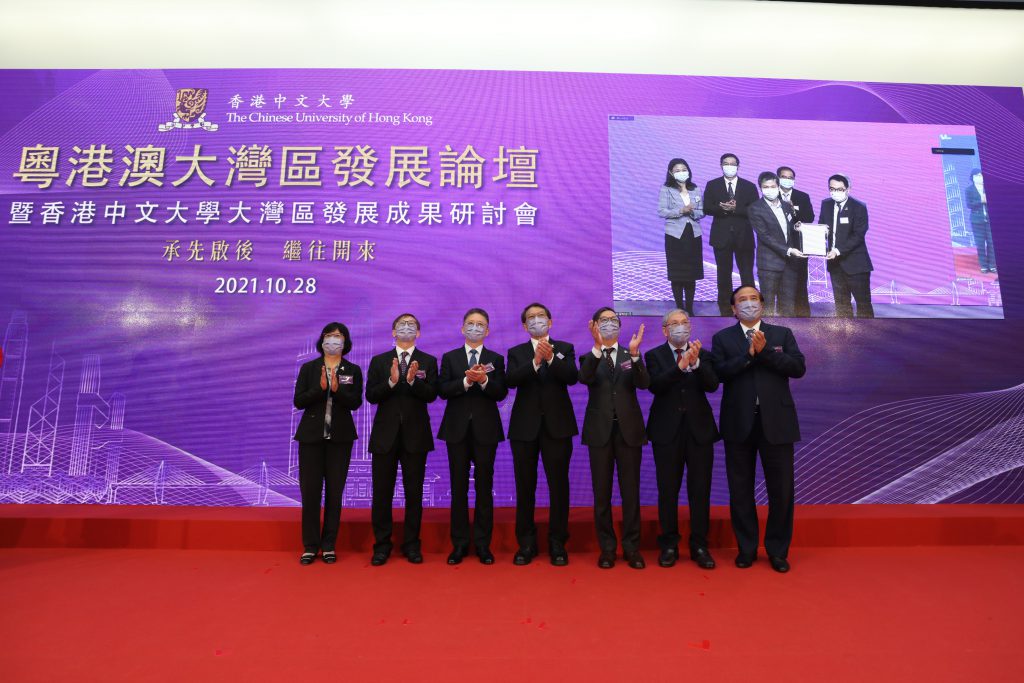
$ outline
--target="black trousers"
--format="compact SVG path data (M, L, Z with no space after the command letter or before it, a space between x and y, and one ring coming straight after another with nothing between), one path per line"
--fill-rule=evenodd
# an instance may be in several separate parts
M795 313L797 272L795 268L787 266L783 271L758 271L761 292L764 298L764 315L768 317L780 316L785 317L792 317Z
M874 318L874 313L871 301L870 284L870 273L848 274L839 266L829 271L836 311L836 317L853 317L853 306L851 302L851 295L857 306L856 317L861 318Z
M799 317L810 317L810 311L808 285L808 274L809 266L808 259L798 259L795 270L796 276L796 284L795 307L794 316Z
M671 286L676 307L685 310L689 316L693 316L693 305L695 294L696 282L692 280L684 281L678 281L672 280Z
M353 442L322 440L315 443L298 443L299 465L299 478L302 512L302 539L305 552L334 551L340 524L341 504L348 472ZM321 496L323 496L323 525L321 529Z
M739 272L742 285L754 285L753 267L754 263L754 250L735 250L730 246L728 247L714 247L714 253L716 262L717 276L718 302L722 316L732 316L730 300L733 289L732 274L733 258Z
M475 441L470 427L464 440L457 442L447 442L451 490L451 538L454 549L467 549L470 543L470 527L468 507L468 497L470 466L473 465L476 498L472 531L472 541L478 552L483 549L489 549L493 530L493 491L494 467L497 444L483 444Z
M542 424L539 438L531 441L511 440L516 490L516 535L520 548L538 550L538 543L535 516L536 490L538 471L538 455L543 465L549 490L549 527L548 540L549 550L563 549L568 539L569 493L569 465L573 447L572 437L554 438L549 436Z
M400 431L390 452L373 454L371 467L373 492L371 510L371 521L375 539L374 552L390 553L392 549L393 516L392 511L394 492L399 464L401 465L405 502L404 534L401 550L403 554L421 549L420 532L422 516L422 501L427 453L412 453L405 450Z
M757 456L760 456L769 502L769 510L764 541L765 549L769 556L787 557L793 530L794 502L794 444L769 444L763 436L760 413L755 414L754 425L748 438L743 442L725 441L726 466L730 498L731 523L736 537L740 555L751 558L757 555L759 531L755 499L755 472Z
M661 533L658 538L659 548L677 548L681 537L678 524L679 498L683 477L685 472L690 521L689 548L691 552L708 547L711 486L714 448L713 441L706 444L697 443L684 423L679 429L672 443L652 443L655 464L658 493L659 522Z
M638 550L640 539L640 475L642 446L629 446L622 438L618 425L614 422L611 436L607 444L600 446L588 445L592 478L595 526L600 547L603 552L616 552L617 541L614 529L611 505L613 481L614 475L617 470L623 517L622 530L622 547L625 552Z

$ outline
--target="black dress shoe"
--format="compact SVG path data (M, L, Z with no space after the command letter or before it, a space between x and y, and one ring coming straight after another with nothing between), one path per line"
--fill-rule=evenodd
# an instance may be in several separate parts
M477 550L477 555L481 564L488 565L493 565L495 562L495 558L493 554L489 548L485 548Z
M311 565L314 561L316 557L316 551L305 551L300 557L300 564L306 566Z
M334 550L328 551L324 550L322 554L322 559L324 563L329 564L334 564L337 560L337 556Z
M756 560L756 556L737 555L735 562L736 567L743 569L750 568Z
M565 566L569 563L567 551L563 548L551 549L550 558L551 564L554 566Z
M674 566L678 558L678 548L664 548L659 555L658 560L659 566L667 568Z
M598 561L598 567L604 569L610 569L614 567L616 558L614 551L602 551L599 556Z
M447 558L447 565L455 565L460 564L467 554L467 550L463 549L456 548L451 552Z
M772 567L776 572L783 573L790 571L790 565L786 559L781 557L769 556L769 560Z
M374 552L371 558L371 566L382 566L387 562L389 557L389 553L383 552Z
M513 559L514 564L520 566L528 565L537 554L535 550L527 548L519 548L516 552Z
M646 565L645 561L639 551L633 550L624 552L624 558L631 568L636 569L644 569Z
M703 569L714 569L716 565L715 561L709 552L706 548L697 548L691 552L691 558L697 565Z
M420 550L411 550L404 553L405 556L408 562L412 564L423 564L423 557Z

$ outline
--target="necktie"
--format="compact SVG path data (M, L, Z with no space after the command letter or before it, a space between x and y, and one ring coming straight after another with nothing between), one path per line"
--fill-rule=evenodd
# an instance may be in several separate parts
M727 187L729 201L735 198L735 194L733 185L733 181L727 181Z
M613 348L605 348L603 351L606 363L610 369L614 370L615 363L612 357Z
M477 349L471 349L469 353L469 364L470 368L474 367L477 363Z
M402 381L406 378L408 371L408 352L402 351L400 357L400 363L399 367L400 371L400 381Z
M755 329L750 329L746 331L746 337L748 344L751 343L753 337L755 333Z
M677 365L679 364L682 358L684 351L680 348L676 348L675 351L676 361Z

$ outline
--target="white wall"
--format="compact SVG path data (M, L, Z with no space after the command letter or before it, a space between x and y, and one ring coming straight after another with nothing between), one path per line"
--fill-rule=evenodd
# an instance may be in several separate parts
M1024 79L1024 11L824 5L739 0L361 0L0 0L0 68L324 67L502 69L688 74L1020 86ZM961 35L952 49L942 48L942 36Z

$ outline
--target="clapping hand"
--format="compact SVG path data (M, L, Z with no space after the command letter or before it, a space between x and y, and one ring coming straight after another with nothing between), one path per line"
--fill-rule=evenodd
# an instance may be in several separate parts
M411 384L413 383L416 377L419 366L418 361L413 361L410 365L406 377L406 381Z
M397 385L400 380L399 373L400 370L399 361L397 357L393 359L390 374L390 380L392 385Z
M322 364L321 368L320 385L321 390L327 391L328 384L326 374L326 366Z
M641 324L638 330L631 338L629 345L629 350L630 356L634 357L639 355L639 349L644 333L645 325Z

